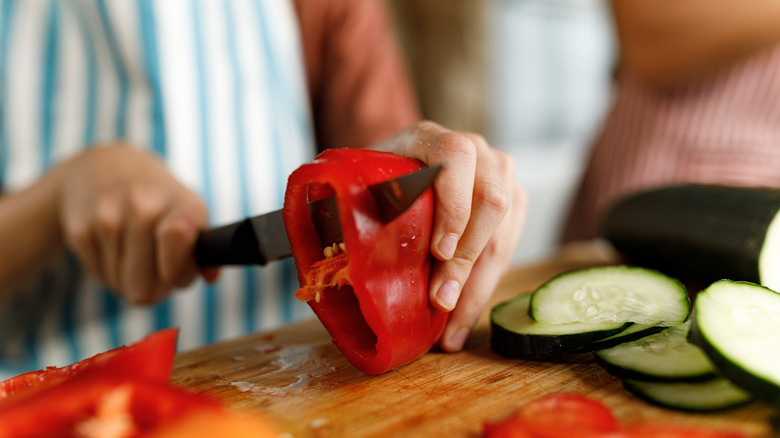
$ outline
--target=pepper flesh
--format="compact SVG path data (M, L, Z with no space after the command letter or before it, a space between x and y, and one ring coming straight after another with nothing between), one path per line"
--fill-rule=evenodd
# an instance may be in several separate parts
M206 395L192 392L169 381L174 361L178 329L168 328L151 334L137 343L113 349L64 367L48 367L43 370L28 372L0 382L0 438L77 437L123 438L212 437L219 431L223 436L260 438L281 436L275 425L261 416L229 409L216 399Z
M432 259L429 248L433 216L433 194L430 188L403 214L387 224L381 221L377 205L367 186L420 170L423 166L419 161L391 153L362 149L331 149L322 153L312 162L299 167L288 179L283 215L301 286L296 296L307 302L333 338L334 344L357 369L367 374L376 375L407 364L427 352L438 341L449 314L432 308L427 295ZM345 251L335 257L324 259L320 238L311 219L308 202L336 195Z

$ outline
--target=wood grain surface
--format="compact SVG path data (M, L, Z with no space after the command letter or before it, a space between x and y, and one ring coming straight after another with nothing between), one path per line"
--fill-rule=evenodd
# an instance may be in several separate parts
M622 388L620 381L606 373L589 354L570 355L547 361L508 360L490 351L487 310L480 320L462 352L449 354L434 350L409 365L379 376L368 376L354 369L331 343L329 335L316 319L178 354L172 381L197 391L213 394L235 408L256 411L276 421L292 437L480 437L483 422L501 418L525 403L550 393L573 392L598 398L612 408L621 422L652 421L738 431L754 437L771 437L769 418L773 413L767 405L756 402L740 408L711 414L690 414L655 407L633 397ZM491 305L534 288L557 273L578 268L620 262L608 247L590 243L570 245L551 258L532 265L515 268L506 275L492 300Z

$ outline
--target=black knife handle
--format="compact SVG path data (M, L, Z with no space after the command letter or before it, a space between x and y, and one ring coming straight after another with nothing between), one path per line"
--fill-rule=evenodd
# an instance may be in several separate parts
M260 250L250 220L243 221L201 232L196 242L195 249L195 257L199 267L207 267L231 265L264 265L268 262Z

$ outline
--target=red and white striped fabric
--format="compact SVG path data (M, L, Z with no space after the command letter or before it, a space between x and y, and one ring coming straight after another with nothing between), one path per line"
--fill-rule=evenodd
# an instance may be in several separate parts
M564 240L588 239L596 236L599 216L607 206L621 196L640 189L685 182L780 187L780 45L733 67L693 83L666 90L651 88L625 76L618 79L613 100L602 129L594 144L564 232Z

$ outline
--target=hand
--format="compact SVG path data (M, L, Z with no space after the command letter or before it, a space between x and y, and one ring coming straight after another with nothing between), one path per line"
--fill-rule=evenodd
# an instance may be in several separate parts
M513 159L503 151L490 147L483 137L476 134L452 132L432 122L423 121L410 126L393 138L375 147L416 158L430 165L442 163L444 167L434 184L436 199L431 251L438 260L434 267L430 282L430 296L432 304L439 309L453 312L443 333L440 344L445 351L460 350L499 281L509 267L513 253L519 241L524 224L527 202L525 194L515 181Z
M127 145L110 145L91 149L66 162L55 170L60 177L57 201L64 243L71 248L86 267L107 286L131 302L138 304L152 303L162 298L174 288L187 286L198 275L198 268L192 254L198 231L206 227L208 221L206 208L198 196L176 180L158 158L149 153Z

